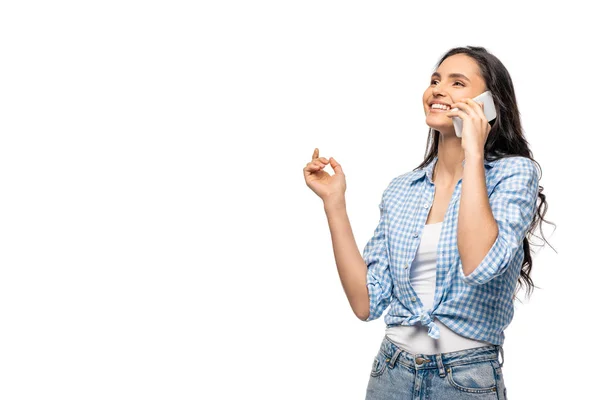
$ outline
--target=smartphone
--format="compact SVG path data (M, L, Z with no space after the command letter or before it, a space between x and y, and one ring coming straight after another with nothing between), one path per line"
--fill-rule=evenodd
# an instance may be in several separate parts
M483 111L488 121L488 122L496 118L496 111L495 106L492 95L490 91L487 91L472 99L477 102L483 102ZM452 117L456 135L458 137L462 137L462 130L463 122L460 117ZM457 110L459 109L455 108L451 111Z

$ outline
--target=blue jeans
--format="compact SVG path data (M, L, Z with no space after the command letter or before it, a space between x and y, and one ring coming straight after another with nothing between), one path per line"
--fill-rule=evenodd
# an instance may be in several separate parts
M434 354L411 354L395 344L385 335L373 362L365 400L472 400L476 399L507 400L502 371L504 356L502 346L492 345L453 352ZM499 362L499 351L502 356L502 363Z

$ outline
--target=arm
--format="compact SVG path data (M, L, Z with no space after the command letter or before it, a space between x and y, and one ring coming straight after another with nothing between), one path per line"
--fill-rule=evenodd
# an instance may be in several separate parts
M347 215L344 200L325 202L325 208L331 233L336 263L342 284L355 315L363 321L369 321L379 318L390 302L392 291L392 280L390 275L385 230L385 209L383 195L379 205L380 213L380 219L373 235L367 243L361 255L356 244Z
M463 273L466 277L473 272L488 252L498 236L498 227L490 206L485 178L485 171L483 161L483 156L473 156L466 159L463 171L462 186L457 227L457 245L463 269Z
M483 161L481 156L467 158L465 163L457 229L457 244L463 268L460 272L465 283L472 285L484 284L505 271L511 260L522 245L526 233L534 216L538 190L538 177L534 164L528 158L515 158L506 161L506 171L488 199ZM494 168L505 168L503 164Z
M348 217L346 209L345 198L343 198L331 199L324 201L324 206L331 234L335 260L342 285L353 311L359 319L364 320L369 316L369 297L366 282L367 267L358 249Z
M393 289L393 283L389 268L390 263L388 254L386 232L387 228L386 223L386 207L382 196L379 206L380 212L380 219L372 237L368 241L363 252L363 258L367 266L367 286L369 293L369 314L365 321L369 321L374 320L380 317L390 303Z

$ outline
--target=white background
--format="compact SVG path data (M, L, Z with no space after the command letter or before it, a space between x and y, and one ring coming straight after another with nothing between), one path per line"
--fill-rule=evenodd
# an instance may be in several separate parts
M520 291L513 322L506 331L504 370L509 399L588 398L596 392L597 332L598 233L597 178L599 71L594 55L600 33L594 13L579 2L530 6L525 2L429 2L303 1L238 2L122 1L2 2L0 18L0 399L364 399L370 368L386 328L382 317L367 324L354 316L339 281L322 201L305 185L302 170L316 148L341 162L347 177L347 207L357 244L361 251L377 225L380 194L393 177L412 170L424 159L427 134L421 100L437 61L451 46L483 45L506 65L514 81L527 140L543 170L541 181L549 206L546 218L558 226L543 225L545 235L557 252L547 245L535 255L532 276L537 287L530 300Z

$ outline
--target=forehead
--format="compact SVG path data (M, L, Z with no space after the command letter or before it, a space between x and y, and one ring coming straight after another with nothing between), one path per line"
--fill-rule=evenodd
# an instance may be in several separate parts
M470 78L475 77L481 77L480 70L478 65L474 59L464 54L455 54L445 59L435 71L443 75L451 73L460 73L465 75Z

